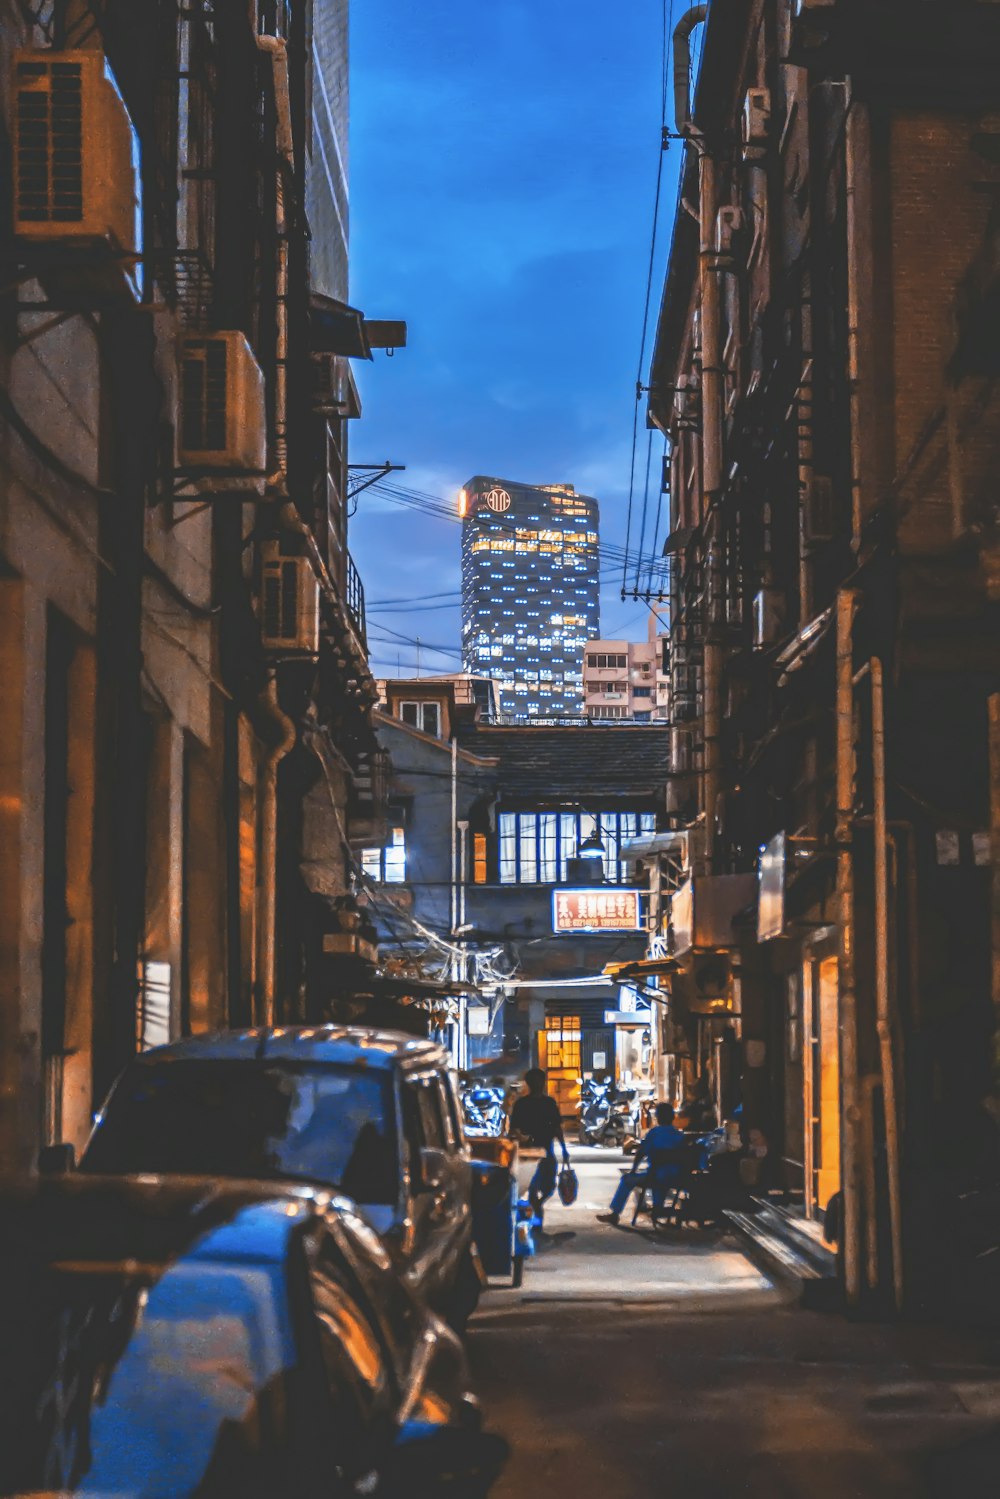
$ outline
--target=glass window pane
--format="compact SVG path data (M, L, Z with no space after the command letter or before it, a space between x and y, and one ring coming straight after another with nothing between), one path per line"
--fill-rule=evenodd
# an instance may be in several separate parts
M576 857L577 841L577 815L571 814L560 814L559 823L559 877L562 882L566 882L568 877L567 866L567 859Z
M637 836L637 816L633 813L621 813L619 820L619 831L622 844ZM626 860L619 860L619 882L626 882L629 878L628 866ZM619 846L619 854L622 846Z
M541 814L539 819L540 829L539 860L539 878L542 883L556 883L558 873L557 860L557 814Z
M522 883L536 883L538 879L537 838L537 819L535 814L519 814L519 835L520 839L519 860L519 878Z
M619 846L617 822L617 813L602 813L599 818L601 839L604 849L604 860L605 878L608 883L614 883L618 881L618 858Z
M397 842L396 833L402 835L402 829L394 829L393 844L384 850L384 878L387 883L404 883L406 876L406 860L405 845L401 835Z
M517 883L516 833L516 817L512 814L500 814L499 822L500 832L500 883Z

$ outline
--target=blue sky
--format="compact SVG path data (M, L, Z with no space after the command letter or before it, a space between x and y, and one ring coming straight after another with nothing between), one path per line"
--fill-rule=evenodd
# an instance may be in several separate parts
M352 430L352 460L405 462L404 484L450 500L470 475L481 472L532 482L569 482L601 501L603 539L624 543L636 371L641 333L661 116L663 0L628 0L616 7L588 0L365 0L352 6L351 151L352 301L372 317L405 318L409 328L408 349L357 369L365 413ZM394 508L374 496L362 496L351 526L351 545L370 602L459 589L459 527ZM421 668L448 671L456 658L430 654L429 644L459 645L459 608L370 612L368 622L375 673L397 670L397 646L379 638L389 631L422 639ZM602 632L644 638L646 611L641 602L621 602L616 577L602 597ZM675 143L666 159L653 304L655 314L675 195L679 148ZM415 646L398 643L402 671L414 666ZM646 433L639 422L643 470Z

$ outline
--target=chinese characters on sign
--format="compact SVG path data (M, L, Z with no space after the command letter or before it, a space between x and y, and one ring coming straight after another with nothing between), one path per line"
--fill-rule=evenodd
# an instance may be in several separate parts
M558 889L553 894L553 931L560 932L626 931L640 929L640 909L639 892L635 890L610 889Z

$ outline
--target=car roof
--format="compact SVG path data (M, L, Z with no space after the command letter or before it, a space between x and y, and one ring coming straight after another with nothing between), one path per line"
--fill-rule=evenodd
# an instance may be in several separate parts
M215 1178L77 1175L5 1183L0 1188L0 1219L5 1227L0 1240L0 1258L27 1255L33 1260L168 1262L182 1258L218 1262L282 1263L293 1234L329 1210L354 1206L328 1192L292 1183L224 1180Z
M137 1065L149 1065L172 1060L216 1060L220 1061L261 1060L305 1061L388 1071L400 1067L408 1070L430 1066L447 1067L449 1058L445 1050L427 1039L399 1033L361 1027L325 1025L258 1028L201 1034L189 1037L143 1052L136 1060Z

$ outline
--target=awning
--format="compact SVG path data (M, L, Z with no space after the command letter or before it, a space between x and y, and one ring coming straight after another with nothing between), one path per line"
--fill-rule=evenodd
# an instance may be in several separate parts
M372 350L404 348L407 342L407 325L404 320L367 320L363 312L333 298L313 292L309 300L310 345L312 352L337 355L347 358L372 359Z
M783 686L794 672L800 669L819 646L830 631L834 618L834 610L829 608L807 623L778 655L775 664L783 671L778 686Z
M366 333L364 313L337 300L318 293L312 293L309 306L310 345L313 352L334 354L342 357L372 359L371 347Z
M608 964L603 972L615 982L626 982L636 979L664 976L668 976L677 972L681 965L675 957L666 957L641 959L630 962Z

